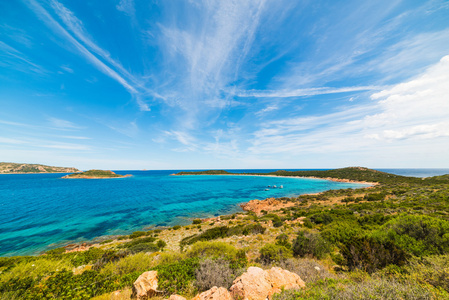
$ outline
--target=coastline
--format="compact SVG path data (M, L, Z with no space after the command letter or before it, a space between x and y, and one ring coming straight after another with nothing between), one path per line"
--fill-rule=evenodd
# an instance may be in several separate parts
M314 177L294 176L263 175L243 174L224 174L222 175L239 176L246 176L269 177L294 178L312 179L316 179L332 181L341 182L364 184L364 185L369 184L372 186L365 186L357 187L354 189L361 189L370 188L378 183L361 182L335 178L318 178ZM115 238L115 236L104 235L96 236L95 237L75 242L77 246L73 248L78 248L84 244L84 246L97 245L103 240L106 240L110 238ZM271 198L269 197L267 198L262 198L262 200L250 200L246 202L237 203L235 206L241 209L241 213L244 213L248 211L243 209L241 205L243 204L247 204L252 201L265 201ZM219 215L215 217L212 213L210 217L202 218L203 220L208 219L220 219L224 216L238 212L223 212ZM117 177L102 177L96 178L70 177L66 179L99 179L122 178L131 176L133 175L127 174L129 176ZM303 195L311 195L324 193L329 190L326 190L321 192L315 193L311 193L288 195L288 197L297 197ZM150 226L155 229L166 229L181 224L174 224L170 226L161 226L159 227L154 226ZM68 244L62 243L60 247L64 247L69 246L74 243L73 241L69 241ZM284 195L279 195L278 198L287 197L284 192ZM145 230L145 225L141 230ZM40 255L36 253L31 255ZM89 248L84 248L85 251ZM185 224L180 226L186 226ZM191 219L194 220L193 216ZM125 234L121 236L125 236Z
M249 201L236 204L236 206L242 209L242 211L203 218L199 218L202 221L202 224L218 222L219 223L225 220L225 216L232 214L245 214L252 211L256 213L256 215L260 215L260 211L262 210L259 205L269 212L275 211L293 206L295 202L289 202L276 200L277 198L270 197L261 200L255 199ZM92 247L99 247L102 243L102 241L125 236L127 235L106 235L95 237L92 239L70 244L62 247L66 249L66 253L72 252L85 251ZM352 181L333 178L330 179L326 178L304 177L298 176L287 176L265 175L253 175L243 174L236 176L247 176L276 177L289 178L293 177L297 178L314 179L319 179L333 181L366 184L372 184L371 186L356 188L359 190L369 189L380 183L372 183ZM174 227L179 225L172 225L170 226L144 226L141 230L146 231L149 227L152 230L170 230ZM326 190L321 192L300 194L292 197L307 196L314 196L322 194L330 190ZM253 203L257 203L256 205L258 212L251 209L245 209L245 205L247 207ZM197 218L192 217L188 219L192 221ZM233 174L222 174L225 175L235 175ZM189 225L180 225L184 227ZM211 173L206 175L212 175ZM281 198L286 196L282 196Z
M358 181L347 179L343 179L328 177L305 176L287 176L271 175L249 174L172 174L169 176L246 176L267 177L289 178L315 179L324 180L338 182L352 183L359 184L367 184L373 186L379 185L379 183L378 182L374 182Z

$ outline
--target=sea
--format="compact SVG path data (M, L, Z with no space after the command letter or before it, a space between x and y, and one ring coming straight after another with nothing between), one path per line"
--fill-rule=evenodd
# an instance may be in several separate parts
M132 177L108 179L61 179L65 174L0 174L0 256L36 255L54 248L86 241L101 241L115 235L123 235L139 230L147 230L169 226L191 224L194 218L204 218L233 213L242 212L239 204L255 199L263 199L271 197L288 197L334 189L357 188L367 186L362 184L335 182L321 179L223 175L169 176L182 170L147 171L114 171L119 174L131 174ZM378 169L394 174L419 177L435 176L449 173L449 169ZM246 170L227 170L236 173L268 173L276 170Z

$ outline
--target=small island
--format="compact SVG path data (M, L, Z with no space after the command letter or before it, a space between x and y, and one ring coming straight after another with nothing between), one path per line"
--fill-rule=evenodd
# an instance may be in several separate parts
M117 174L112 171L108 170L97 170L93 169L95 170L89 170L84 172L71 174L62 177L62 178L67 179L99 179L116 178L120 178L133 176L131 174L123 175Z

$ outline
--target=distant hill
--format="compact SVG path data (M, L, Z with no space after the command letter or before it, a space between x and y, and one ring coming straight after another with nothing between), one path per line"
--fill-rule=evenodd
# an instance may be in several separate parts
M67 178L92 179L96 179L115 178L128 177L132 175L123 175L117 174L112 171L108 170L97 170L93 169L95 170L90 170L80 173L70 174L63 177L61 178Z
M13 163L5 162L0 162L0 174L28 173L67 173L80 172L78 169L70 167L59 167L49 166L38 164Z
M268 173L233 173L222 170L194 171L192 172L181 172L175 175L214 175L219 174L226 175L264 175L287 176L307 177L326 178L371 182L376 182L384 184L407 183L416 183L427 184L446 183L449 179L449 175L436 176L423 179L414 177L410 177L397 175L379 171L363 167L348 167L344 168L329 170L318 170L296 171L287 171L281 170Z

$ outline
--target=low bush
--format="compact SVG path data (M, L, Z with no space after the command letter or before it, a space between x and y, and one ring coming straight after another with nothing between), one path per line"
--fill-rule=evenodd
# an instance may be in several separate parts
M130 248L139 244L145 244L154 242L157 239L153 237L147 237L145 238L137 238L132 240L132 241L125 243L120 246L122 248Z
M292 248L294 256L304 257L307 256L311 256L315 257L319 259L323 258L326 254L330 252L330 246L328 242L323 239L319 233L316 233L300 231L298 235L293 244Z
M181 242L181 247L195 243L201 241L207 241L220 238L236 235L261 234L265 232L266 228L257 222L256 224L250 224L245 226L243 225L237 225L233 227L224 226L211 228L199 234L198 234L184 238Z
M341 221L337 221L325 227L321 233L321 236L326 240L332 244L337 245L341 243L346 243L351 240L355 237L363 234L364 230L360 227L358 223L351 221L347 222Z
M326 225L331 223L334 220L331 214L327 213L318 213L320 214L316 214L310 217L311 222L315 223L316 224L322 224Z
M238 269L238 270L231 268L230 262L226 260L222 259L218 259L214 260L210 259L207 259L200 262L197 270L196 271L196 280L195 285L199 291L203 291L208 290L215 286L219 287L223 287L227 289L231 286L234 279L239 276L243 273L243 269Z
M381 242L369 237L356 237L342 246L341 251L340 251L345 260L345 263L350 270L361 270L370 273L372 273L389 265L392 264L399 266L403 266L407 262L408 256L406 252L396 246L396 245L389 241L385 242Z
M197 225L197 224L201 224L202 223L201 219L194 219L192 222L192 224Z
M100 271L100 273L105 274L109 276L113 275L122 276L126 274L134 273L135 272L142 273L148 270L155 265L155 261L153 256L146 254L142 252L136 254L127 256L120 259L116 261L112 261L106 264Z
M169 264L158 265L154 270L158 271L158 289L162 290L165 295L178 294L183 294L191 292L191 287L196 278L196 271L199 267L199 258L189 258L180 261Z
M327 279L308 286L305 290L286 290L278 294L273 295L273 300L314 299L358 300L372 299L373 300L394 300L399 299L420 300L443 299L433 294L438 291L428 290L430 289L416 284L412 281L399 281L387 278L371 278L362 282L348 282L344 280Z
M423 256L449 253L449 221L434 217L417 215L404 215L389 221L375 232L372 235L383 241L388 241L392 242L401 248L416 256Z
M287 248L284 246L274 244L270 244L268 243L263 246L259 251L260 254L259 259L260 263L261 263L266 265L278 262L277 263L292 257L293 256L292 251L292 250Z
M140 231L137 231L133 232L130 236L129 234L129 238L133 239L136 238L147 235L149 232Z
M238 250L233 246L227 243L223 242L218 242L198 242L192 245L190 249L186 254L186 256L192 258L196 257L207 258L222 258L233 259L237 258L238 254Z
M143 252L155 252L159 251L159 247L156 244L152 243L139 243L128 248L129 251L134 254L136 253Z
M158 240L158 242L156 244L159 249L160 250L164 249L167 245L165 241L161 240Z
M380 193L375 193L367 194L364 196L364 200L369 201L377 201L384 200L386 196L386 193L382 192Z
M281 234L276 237L276 245L283 246L288 249L291 249L292 245L289 241L289 238L287 234Z

